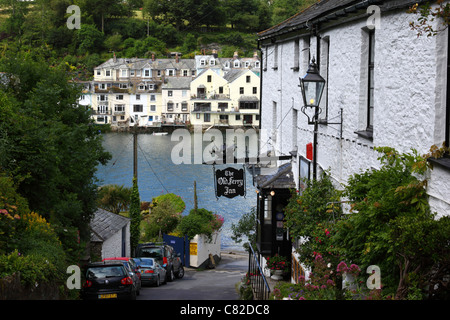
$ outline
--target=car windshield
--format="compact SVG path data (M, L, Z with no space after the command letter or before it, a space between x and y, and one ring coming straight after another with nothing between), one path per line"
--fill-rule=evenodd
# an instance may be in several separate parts
M157 258L161 259L163 255L162 252L161 248L157 247L149 247L145 248L141 248L140 251L140 256L142 257L146 257Z
M117 277L124 276L125 274L123 267L117 266L103 266L101 267L92 267L87 270L87 279L96 279L100 278Z
M142 267L150 267L154 266L154 260L151 258L141 258L139 264Z

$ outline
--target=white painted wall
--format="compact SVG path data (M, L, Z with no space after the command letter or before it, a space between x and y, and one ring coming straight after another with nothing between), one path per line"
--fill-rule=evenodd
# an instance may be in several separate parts
M373 142L354 133L365 128L366 107L365 102L366 92L365 86L366 54L365 35L366 19L355 21L319 32L322 39L329 39L328 93L324 93L321 104L323 108L328 94L328 121L338 123L340 108L343 108L343 139L340 139L340 125L319 125L317 164L324 169L331 168L331 174L337 185L346 182L350 175L372 167L379 168L378 154L373 148L377 146L388 146L396 148L400 152L407 152L414 148L422 154L426 153L433 144L440 146L444 140L446 80L447 31L436 37L419 37L408 27L412 17L401 10L395 13L382 13L380 28L375 31L375 109ZM301 51L307 44L305 39L299 39L299 71L294 71L294 40L263 46L263 66L268 65L263 72L261 151L274 149L277 155L288 154L298 146L299 155L306 157L306 144L313 141L313 126L307 124L307 117L299 111L303 103L298 79L306 73L308 51ZM431 173L428 188L432 209L440 215L450 215L450 172L436 166ZM316 54L316 37L310 37L311 57ZM292 165L298 187L298 159ZM323 40L321 50L321 64L326 60ZM325 74L325 65L321 65L321 73ZM297 122L293 117L295 113L297 109ZM320 116L325 117L325 110Z
M119 231L103 242L102 251L102 259L106 258L117 257L122 257L122 233L123 232ZM129 238L130 240L130 223L128 223L125 228L126 228L126 237L127 241L126 250L126 257L131 257Z
M220 251L221 243L221 232L216 232L212 234L212 239L213 240L209 241L208 237L204 235L196 235L190 242L190 244L197 243L197 255L193 255L191 251L190 255L190 267L199 267L203 263L209 259L209 254L216 255L220 257L221 255Z

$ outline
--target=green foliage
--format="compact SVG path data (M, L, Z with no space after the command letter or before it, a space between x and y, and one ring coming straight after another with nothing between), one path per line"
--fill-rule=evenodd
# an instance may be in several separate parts
M250 273L247 272L245 276L241 279L241 281L236 284L236 288L238 292L239 296L239 300L253 300L253 289L251 283L251 278L257 276L256 274Z
M293 192L291 199L285 209L285 225L289 230L292 240L301 239L303 243L297 250L302 257L304 264L309 265L314 262L314 258L318 253L328 258L337 259L335 249L332 243L331 237L334 232L335 222L341 218L342 212L340 205L336 204L340 199L340 192L336 190L331 181L329 175L323 173L319 180L315 180L305 181L307 186L301 195Z
M133 183L130 200L130 207L129 216L131 220L130 229L130 244L131 248L136 248L139 242L141 232L140 230L141 216L140 205L141 207L139 192L137 182L137 178L133 176Z
M80 29L76 31L77 39L78 54L92 53L97 52L101 49L103 43L104 37L103 33L97 29L95 25L82 24Z
M256 219L256 209L253 207L250 212L243 214L237 224L232 223L231 228L232 233L231 238L236 243L240 243L244 240L247 240L243 245L246 251L250 251L249 244L254 244L256 241L256 226L257 228Z
M167 201L171 203L175 212L176 213L181 214L184 210L186 206L185 203L180 196L176 195L172 193L168 193L156 197L152 199L152 203L151 205L152 211L162 202L167 200Z
M23 285L30 285L34 286L36 283L52 281L58 276L57 270L53 264L44 257L35 255L23 256L16 250L7 255L0 255L0 279L15 273L20 272L21 280Z
M274 256L266 258L266 268L270 270L271 271L278 270L287 271L290 265L290 263L287 259L286 257L280 256L276 253Z
M293 238L299 238L302 243L297 250L306 266L314 267L315 261L312 257L322 256L333 265L342 260L358 263L364 271L369 265L378 265L382 271L382 292L368 293L371 299L389 295L399 299L417 299L423 297L447 297L444 286L440 285L450 269L450 217L437 218L430 210L426 188L427 184L426 175L431 166L426 158L440 156L446 149L433 146L428 154L422 156L415 150L401 154L394 149L389 147L375 148L380 154L379 160L383 163L379 170L368 170L350 176L342 193L334 190L330 181L323 177L317 181L309 181L306 190L300 195L294 194L286 208L286 224ZM343 216L340 207L337 203L341 195L347 198L351 205L350 214Z
M19 240L19 235L16 231L19 227L20 223L20 219L25 213L29 212L28 205L25 199L18 194L13 183L12 179L0 172L0 255L8 253L17 248Z
M352 202L352 214L345 220L339 221L338 226L339 231L334 238L335 242L339 244L341 253L353 261L359 261L363 267L373 264L378 265L383 272L382 284L384 293L396 294L396 299L405 299L408 295L409 278L414 274L418 275L422 282L431 276L431 270L439 265L448 268L449 254L448 242L450 238L449 234L444 233L448 226L445 219L436 220L435 215L430 212L426 190L426 180L421 180L428 167L425 159L414 150L410 153L400 154L392 148L377 148L382 154L380 159L384 165L378 170L369 170L351 177L346 188L346 194Z
M158 197L157 205L155 205L155 199L153 199L152 207L149 215L146 219L145 230L145 241L150 241L156 238L162 237L162 234L168 234L174 231L180 222L181 217L181 213L184 209L184 203L178 196L171 194L175 197L169 196L164 197L162 196Z
M99 207L119 215L120 212L127 211L129 207L130 203L131 195L131 188L127 188L122 185L105 185L100 188L98 192L98 203Z
M41 216L29 210L26 200L18 194L11 179L2 174L0 177L0 278L18 271L21 271L21 278L24 283L28 284L44 280L58 280L63 273L67 262L67 257L62 245L54 228Z
M182 234L187 235L191 241L196 235L206 235L211 241L213 232L220 230L223 224L223 219L222 217L207 210L202 208L196 210L192 209L188 215L183 216L178 227L179 230Z
M96 197L95 174L97 165L105 163L111 156L103 150L101 136L92 124L89 112L83 108L76 107L76 101L81 92L79 87L70 82L65 70L50 68L46 62L39 58L20 52L11 52L0 60L0 66L8 80L0 84L0 99L5 102L0 109L0 148L3 152L0 158L0 165L17 184L17 190L27 200L31 210L42 214L54 224L60 224L67 228L74 227L81 231L81 237L88 237L88 222L96 207Z
M432 7L431 3L427 1L419 6L419 3L414 4L407 12L411 14L418 15L417 21L412 21L409 23L411 30L417 31L417 36L419 37L425 34L429 37L431 36L435 36L439 33L445 31L448 27L450 23L450 3L446 2L443 0L436 1L437 5Z

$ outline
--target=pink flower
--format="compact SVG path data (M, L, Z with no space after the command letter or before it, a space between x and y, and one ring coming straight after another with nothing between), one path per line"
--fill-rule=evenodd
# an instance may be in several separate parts
M337 272L347 272L348 270L348 268L345 262L343 261L342 261L338 264L337 268Z

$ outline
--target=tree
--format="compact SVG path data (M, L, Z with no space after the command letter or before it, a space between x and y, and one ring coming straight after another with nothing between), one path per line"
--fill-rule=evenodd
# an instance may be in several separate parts
M135 250L139 242L140 236L140 229L141 217L140 206L141 208L139 192L137 182L137 178L133 176L133 183L130 201L130 207L129 216L131 220L130 229L130 241L131 251L133 255Z
M77 30L76 34L78 46L78 53L81 54L93 53L94 52L99 52L103 44L104 34L97 29L95 25L81 24L81 29Z
M29 3L24 1L6 0L1 0L0 5L5 11L9 9L10 15L2 26L2 30L3 30L10 34L17 34L22 35L24 30L23 25L26 19L26 15L28 14L29 8Z
M213 232L220 230L223 224L223 218L216 214L214 214L210 211L203 208L196 209L198 210L192 209L187 216L183 216L179 224L178 228L181 233L188 236L191 241L196 235L206 235L211 241Z
M228 23L230 23L232 28L244 29L246 28L255 29L259 23L257 14L258 8L258 0L224 0L224 10L226 13Z
M101 31L103 34L105 31L105 24L110 18L114 17L118 17L131 16L131 7L126 5L120 0L80 0L79 3L81 10L84 15L93 19L96 25Z
M96 196L95 173L99 164L105 164L112 156L103 149L101 135L92 123L89 111L77 105L77 100L81 93L81 88L71 82L65 70L49 67L46 60L19 51L9 52L0 61L0 69L4 71L4 78L0 85L0 96L3 102L0 108L0 148L1 153L0 166L16 183L18 192L27 199L30 209L41 214L55 225L63 226L59 230L63 232L69 228L75 228L80 231L82 239L89 238L88 224L96 208Z
M232 234L231 239L237 243L241 243L245 239L249 240L242 246L248 251L250 250L249 245L254 245L256 241L256 231L257 233L256 226L257 228L256 219L256 209L252 208L250 212L243 214L237 224L232 224L231 228Z
M158 205L153 207L147 219L147 223L145 229L145 237L149 240L157 238L161 241L162 234L168 234L174 231L178 225L181 218L181 211L177 208L175 203L169 198L161 198L159 202L158 200Z
M127 188L122 185L107 185L101 187L98 193L98 202L100 207L113 213L118 214L121 212L128 210L130 203L131 193L131 189Z

